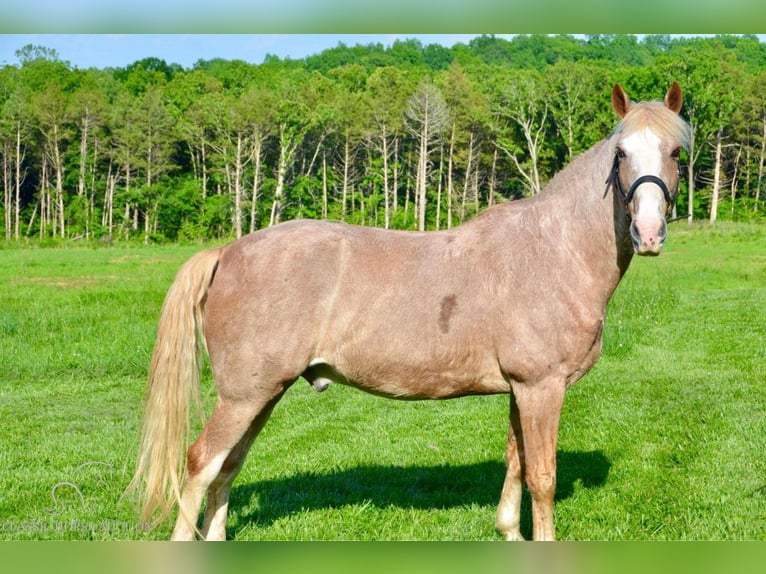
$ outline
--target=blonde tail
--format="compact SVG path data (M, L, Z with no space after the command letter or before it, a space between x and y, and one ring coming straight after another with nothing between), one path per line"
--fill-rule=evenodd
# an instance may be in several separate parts
M220 249L199 252L182 266L167 294L162 309L149 374L148 391L145 406L142 439L135 473L129 489L140 492L142 500L141 518L146 523L153 522L158 523L167 518L173 507L180 499L182 483L185 475L185 453L190 427L190 407L193 402L199 407L200 359L200 345L204 324L204 309L208 290L217 268Z

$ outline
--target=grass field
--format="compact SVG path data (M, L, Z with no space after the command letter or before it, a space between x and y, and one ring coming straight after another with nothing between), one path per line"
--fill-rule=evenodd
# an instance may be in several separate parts
M558 538L570 540L766 540L766 225L687 226L675 223L661 258L635 260L609 307L602 360L567 395L560 432L556 521ZM134 501L123 497L135 457L146 374L161 301L179 265L200 246L118 247L0 248L0 540L77 539L122 540L167 538L170 525L148 530L137 523ZM493 518L503 478L508 401L506 396L469 398L439 402L395 402L336 385L319 396L300 380L286 395L254 447L233 491L228 535L237 540L497 540ZM522 530L530 536L530 503L525 497ZM209 374L204 380L208 407L214 398Z

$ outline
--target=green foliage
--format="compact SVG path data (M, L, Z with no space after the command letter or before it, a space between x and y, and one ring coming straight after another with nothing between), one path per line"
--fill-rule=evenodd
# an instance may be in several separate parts
M188 240L194 239L187 234L192 230L201 231L201 215L202 209L205 204L198 181L191 179L175 182L172 188L161 188L157 191L159 197L157 219L160 224L159 229L164 236L172 240L182 238L181 230L185 228L183 239ZM203 236L197 234L197 238Z
M725 35L707 38L620 35L558 36L531 34L505 39L486 34L450 48L409 39L384 45L337 46L298 61L270 56L262 64L216 59L198 61L190 70L151 56L122 68L78 70L44 46L26 45L17 52L19 64L0 67L0 157L4 165L2 237L92 238L110 234L116 240L176 240L183 226L185 240L217 238L248 231L253 213L256 227L266 226L276 204L281 218L329 216L370 225L383 225L388 196L390 225L412 229L419 222L416 189L419 134L405 129L406 109L423 80L436 87L446 103L449 121L427 149L425 228L436 228L436 190L450 187L454 204L461 203L466 188L483 208L492 193L508 200L534 192L577 155L608 134L616 121L608 101L611 86L620 81L635 100L661 97L671 81L679 80L685 93L683 114L694 127L694 146L685 161L694 167L694 210L697 220L709 217L711 183L715 169L736 193L735 205L722 205L722 217L742 221L763 218L764 206L755 200L759 188L763 198L763 127L766 116L762 95L766 81L766 48L754 37ZM714 145L719 134L724 142L721 165L715 166Z

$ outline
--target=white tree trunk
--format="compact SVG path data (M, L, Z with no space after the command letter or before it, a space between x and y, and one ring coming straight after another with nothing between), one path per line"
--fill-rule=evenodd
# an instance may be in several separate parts
M719 200L720 186L721 159L722 153L722 131L720 127L716 139L715 163L714 168L714 176L710 214L710 223L713 224L716 222L718 205Z

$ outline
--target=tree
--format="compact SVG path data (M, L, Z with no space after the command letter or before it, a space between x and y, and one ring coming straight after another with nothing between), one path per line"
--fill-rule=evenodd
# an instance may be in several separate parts
M251 85L240 99L240 105L243 109L243 116L246 113L250 135L250 156L248 161L252 164L252 178L249 211L249 232L255 231L257 227L257 219L258 201L260 194L263 177L263 165L266 141L273 131L273 121L272 110L275 104L271 90L259 84Z
M761 191L764 185L764 167L766 160L766 101L760 97L754 98L756 103L753 111L752 116L757 121L758 131L754 139L757 143L757 177L754 196L753 207L755 211L759 211L759 204L761 197ZM763 94L766 89L766 71L761 71L755 78L752 84L753 93L757 95Z
M566 161L570 162L578 154L590 147L603 136L612 122L610 109L605 112L601 101L606 101L607 88L611 85L607 82L608 71L602 66L588 62L574 63L559 61L547 70L543 89L551 114L553 122L566 150Z
M451 228L453 221L453 210L458 198L456 191L456 172L462 167L463 178L462 193L460 199L459 219L462 223L466 216L466 210L471 182L476 181L473 174L478 174L480 154L480 142L483 129L489 121L489 103L485 95L481 92L473 79L469 77L459 62L454 62L442 77L443 90L450 113L449 139L447 157L447 185L446 196L447 202L446 227ZM474 189L473 203L478 206L479 198L478 189ZM440 203L438 200L436 224L438 230L440 221ZM494 189L492 186L488 193L489 201L493 201Z
M404 72L392 66L377 68L367 79L367 94L366 101L369 108L367 116L369 120L368 137L380 158L380 165L384 199L384 226L387 230L391 225L398 206L398 148L403 129L404 112L410 91L410 80Z
M67 103L68 97L58 84L51 83L46 86L45 90L34 95L32 99L32 106L36 119L38 127L44 138L43 159L43 173L47 165L53 169L54 177L54 196L51 202L53 207L52 220L52 235L65 237L66 233L65 222L64 187L65 165L63 156L65 147L72 136L72 132L67 115ZM44 175L41 179L44 183L47 179Z
M689 157L689 221L693 219L694 192L697 181L705 181L712 184L708 217L712 223L717 219L718 196L723 178L724 143L732 126L732 118L741 100L742 68L737 63L732 52L725 49L720 43L697 41L671 52L667 66L685 87L684 112L692 128L693 137ZM703 154L712 150L712 156L705 163L706 170L697 172L695 168Z
M188 73L176 74L165 90L169 103L169 111L174 117L178 137L188 150L191 173L198 184L202 209L204 211L205 202L209 192L210 144L217 122L218 106L217 102L223 93L223 86L219 80L209 76L200 69L196 69Z
M542 190L542 183L540 172L540 163L544 148L549 107L540 75L533 71L516 71L509 73L500 73L499 81L501 85L495 85L494 113L498 119L499 136L496 143L510 158L521 176L527 190L527 195L536 195Z
M27 150L31 137L32 126L29 105L29 90L20 80L20 72L15 68L2 68L3 80L3 93L5 97L0 112L0 132L2 139L4 202L5 239L13 238L18 241L20 237L20 218L22 202L21 191L27 176L26 162Z
M288 173L292 166L296 151L310 129L310 111L300 99L300 84L306 78L300 75L284 77L278 87L278 96L274 119L278 140L278 159L276 169L276 185L271 208L269 226L280 223L285 200L285 190Z
M406 111L407 122L407 128L417 141L416 210L419 231L425 230L426 213L427 203L426 194L429 177L430 155L436 145L441 142L442 135L449 122L449 116L446 103L439 89L431 81L422 81L409 100Z
M125 238L129 238L132 230L138 229L138 217L139 209L137 195L134 190L137 167L143 135L139 129L140 123L137 117L137 98L126 91L121 91L117 96L110 107L110 118L111 134L109 151L111 164L114 168L111 178L111 185L116 185L118 181L122 183L122 192L119 199L124 203L124 213L122 221L122 231ZM117 197L112 197L110 203L113 210L116 206Z
M136 164L137 168L143 171L144 181L139 198L140 204L143 208L144 222L144 242L148 244L150 234L156 232L158 224L157 217L159 201L158 186L160 179L169 173L174 167L171 155L174 149L174 143L171 137L174 131L174 119L164 104L162 88L150 85L137 101L137 112L134 124L137 131L142 137L138 140Z
M124 68L75 70L53 50L29 44L18 51L19 64L0 67L0 157L4 238L31 236L93 237L102 231L118 239L162 239L236 236L293 217L327 217L387 227L446 228L498 200L536 194L550 176L608 132L614 122L607 101L613 82L621 82L635 99L655 98L677 79L685 91L683 116L693 125L693 139L681 185L689 185L678 206L695 217L761 217L766 156L766 108L763 102L766 49L755 37L726 35L708 38L593 36L587 40L538 34L516 36L510 41L486 35L449 49L412 40L398 41L392 45L340 46L300 61L267 57L261 65L218 59L198 62L190 71L156 58L144 58Z
M82 226L85 237L91 237L95 204L95 185L100 151L101 133L106 114L104 96L95 85L82 85L71 96L69 114L79 134L79 141L77 190L76 194L79 202L84 205L84 221L79 222Z
M181 67L177 64L168 65L165 60L154 57L148 57L137 61L123 68L117 69L114 73L115 79L122 83L129 92L134 95L140 95L152 86L164 85L171 81L175 74L181 71Z

